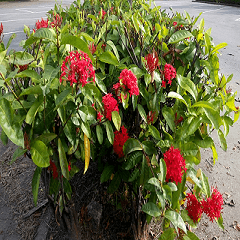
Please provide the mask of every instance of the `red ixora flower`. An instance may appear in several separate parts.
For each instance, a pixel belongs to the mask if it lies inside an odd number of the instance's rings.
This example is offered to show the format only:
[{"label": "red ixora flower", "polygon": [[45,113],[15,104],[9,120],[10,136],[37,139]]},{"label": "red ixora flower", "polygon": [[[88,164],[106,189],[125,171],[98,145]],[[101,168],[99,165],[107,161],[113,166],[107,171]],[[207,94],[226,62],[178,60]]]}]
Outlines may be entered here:
[{"label": "red ixora flower", "polygon": [[0,38],[3,32],[3,24],[1,22],[0,29]]},{"label": "red ixora flower", "polygon": [[36,28],[37,30],[41,28],[48,28],[48,19],[46,20],[45,21],[42,17],[41,21],[38,20],[35,25],[36,25]]},{"label": "red ixora flower", "polygon": [[202,203],[198,201],[195,195],[191,194],[193,193],[188,193],[186,197],[187,201],[187,205],[186,209],[188,212],[188,214],[190,217],[194,222],[199,222],[197,221],[201,218],[203,210],[201,204]]},{"label": "red ixora flower", "polygon": [[28,68],[28,64],[24,65],[19,65],[19,71],[17,72],[21,72],[27,69]]},{"label": "red ixora flower", "polygon": [[133,95],[139,95],[139,90],[137,82],[137,78],[136,77],[132,72],[132,71],[127,69],[123,69],[121,73],[120,74],[119,79],[119,83],[113,85],[113,88],[116,92],[116,94],[120,100],[121,102],[120,92],[121,87],[124,91],[128,91],[130,95],[130,97]]},{"label": "red ixora flower", "polygon": [[98,119],[100,123],[101,121],[101,120],[103,117],[103,115],[99,112],[97,112],[97,121]]},{"label": "red ixora flower", "polygon": [[111,117],[112,117],[111,113],[114,111],[115,111],[119,112],[118,103],[117,105],[117,100],[113,97],[111,93],[109,93],[104,96],[103,95],[102,101],[104,105],[104,114],[107,119],[111,121]]},{"label": "red ixora flower", "polygon": [[177,22],[175,20],[173,23],[173,26],[176,26],[177,24]]},{"label": "red ixora flower", "polygon": [[96,51],[96,47],[93,42],[89,44],[88,48],[93,55]]},{"label": "red ixora flower", "polygon": [[104,17],[106,14],[106,13],[102,8],[100,12],[99,10],[99,16],[102,12],[102,19],[104,19]]},{"label": "red ixora flower", "polygon": [[146,56],[145,57],[146,62],[145,65],[147,70],[151,75],[152,73],[153,72],[154,72],[158,66],[159,62],[159,60],[156,52],[155,51],[152,53],[150,53]]},{"label": "red ixora flower", "polygon": [[166,178],[166,182],[170,182],[168,181],[174,182],[177,184],[182,181],[182,178],[183,172],[187,172],[185,171],[187,170],[185,166],[186,166],[185,160],[181,154],[180,150],[178,149],[176,149],[172,146],[171,146],[168,151],[167,150],[164,154],[164,160],[166,164],[167,171]]},{"label": "red ixora flower", "polygon": [[123,125],[120,130],[121,131],[115,131],[114,134],[115,135],[114,138],[113,147],[114,151],[118,156],[120,158],[124,157],[123,148],[123,146],[125,143],[129,138],[127,131],[127,130]]},{"label": "red ixora flower", "polygon": [[58,14],[55,15],[53,12],[53,21],[49,24],[54,28],[58,28],[56,27],[60,28],[62,23],[62,17]]},{"label": "red ixora flower", "polygon": [[149,111],[148,115],[147,116],[147,123],[149,124],[153,123],[155,116],[156,112],[154,111],[155,112]]},{"label": "red ixora flower", "polygon": [[51,159],[50,161],[50,165],[48,169],[51,171],[52,171],[53,180],[54,179],[58,178],[58,172],[57,168],[55,164]]},{"label": "red ixora flower", "polygon": [[69,54],[62,63],[61,70],[60,83],[64,80],[70,81],[70,86],[72,86],[74,82],[75,83],[82,84],[83,88],[87,83],[92,81],[95,82],[95,71],[93,68],[92,62],[88,55],[85,53],[81,51],[71,51]]},{"label": "red ixora flower", "polygon": [[223,198],[221,194],[216,188],[212,188],[212,192],[211,197],[206,199],[207,200],[202,200],[202,204],[203,210],[212,222],[216,217],[217,219],[221,216],[221,212],[223,203]]},{"label": "red ixora flower", "polygon": [[170,64],[165,64],[164,69],[164,73],[163,71],[164,76],[164,80],[162,80],[162,87],[166,87],[166,81],[168,81],[168,83],[171,87],[172,79],[174,79],[176,76],[176,69]]}]

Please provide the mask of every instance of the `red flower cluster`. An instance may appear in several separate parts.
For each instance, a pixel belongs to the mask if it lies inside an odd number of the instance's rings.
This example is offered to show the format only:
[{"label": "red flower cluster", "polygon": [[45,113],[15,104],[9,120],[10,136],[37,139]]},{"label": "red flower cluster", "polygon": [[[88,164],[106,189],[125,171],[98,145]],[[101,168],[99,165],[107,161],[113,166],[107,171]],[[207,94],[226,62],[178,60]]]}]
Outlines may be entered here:
[{"label": "red flower cluster", "polygon": [[0,38],[3,32],[3,24],[1,22],[0,29]]},{"label": "red flower cluster", "polygon": [[172,79],[174,79],[176,76],[176,69],[170,64],[165,64],[164,69],[164,80],[162,82],[162,87],[166,87],[166,81],[168,81],[168,83],[171,87]]},{"label": "red flower cluster", "polygon": [[88,81],[86,80],[92,79],[93,82],[95,82],[95,71],[93,68],[92,62],[88,55],[85,53],[81,51],[80,52],[76,51],[71,51],[67,57],[65,59],[61,67],[61,71],[62,73],[60,77],[60,83],[64,80],[70,81],[70,84],[72,87],[73,83],[83,84],[82,85],[83,88],[87,83],[92,81]]},{"label": "red flower cluster", "polygon": [[99,16],[102,12],[102,19],[104,19],[104,17],[106,14],[106,13],[102,8],[100,12],[99,11]]},{"label": "red flower cluster", "polygon": [[156,112],[149,111],[149,113],[147,117],[147,122],[148,124],[153,123],[155,116]]},{"label": "red flower cluster", "polygon": [[210,219],[210,221],[213,221],[216,217],[217,219],[220,217],[223,203],[223,198],[220,192],[215,188],[212,189],[212,194],[210,198],[207,198],[207,200],[202,200],[202,204],[203,210]]},{"label": "red flower cluster", "polygon": [[52,171],[53,175],[52,173],[53,176],[53,180],[54,179],[58,178],[58,170],[54,162],[50,160],[50,165],[48,169],[51,171]]},{"label": "red flower cluster", "polygon": [[113,85],[113,89],[116,91],[116,95],[117,95],[120,101],[121,101],[120,92],[121,87],[124,91],[128,91],[130,95],[130,97],[133,95],[139,95],[139,90],[137,82],[137,78],[136,77],[131,71],[131,70],[124,69],[120,74],[119,81],[120,82]]},{"label": "red flower cluster", "polygon": [[115,111],[119,112],[118,103],[117,105],[117,100],[113,97],[111,93],[109,93],[105,95],[102,99],[102,101],[104,105],[104,114],[107,119],[111,121],[111,117],[112,117],[111,113],[114,111]]},{"label": "red flower cluster", "polygon": [[101,120],[103,117],[103,115],[99,112],[97,112],[97,121],[98,119],[100,123],[101,121]]},{"label": "red flower cluster", "polygon": [[115,131],[114,133],[115,137],[114,135],[114,140],[113,147],[114,151],[118,156],[120,158],[124,157],[123,148],[123,146],[125,143],[129,138],[127,131],[127,130],[123,125],[120,130],[121,131]]},{"label": "red flower cluster", "polygon": [[171,146],[168,151],[167,150],[164,154],[164,160],[166,164],[167,169],[166,180],[167,182],[171,181],[171,182],[175,181],[176,185],[177,183],[182,181],[182,176],[184,171],[185,173],[187,169],[186,168],[185,160],[182,156],[179,149],[175,149],[173,148],[175,147]]},{"label": "red flower cluster", "polygon": [[191,193],[188,193],[186,197],[187,201],[187,205],[186,209],[188,212],[188,214],[193,221],[196,222],[201,218],[203,211],[201,204],[197,199],[196,196]]},{"label": "red flower cluster", "polygon": [[53,21],[49,24],[54,28],[58,28],[56,27],[60,28],[62,23],[62,16],[61,18],[59,14],[54,15],[56,14],[53,14]]},{"label": "red flower cluster", "polygon": [[158,66],[159,62],[159,60],[156,52],[152,52],[154,53],[150,53],[146,56],[145,57],[146,63],[145,63],[147,70],[151,75],[153,71],[154,72]]},{"label": "red flower cluster", "polygon": [[173,26],[176,26],[177,24],[177,22],[175,20],[173,23]]},{"label": "red flower cluster", "polygon": [[21,72],[27,69],[28,68],[28,64],[24,65],[19,65],[19,71],[17,72]]},{"label": "red flower cluster", "polygon": [[48,28],[48,20],[49,19],[45,20],[42,18],[40,22],[39,19],[36,23],[36,28],[37,30],[41,28]]},{"label": "red flower cluster", "polygon": [[91,53],[94,54],[96,51],[96,45],[95,47],[94,43],[90,43],[88,47]]}]

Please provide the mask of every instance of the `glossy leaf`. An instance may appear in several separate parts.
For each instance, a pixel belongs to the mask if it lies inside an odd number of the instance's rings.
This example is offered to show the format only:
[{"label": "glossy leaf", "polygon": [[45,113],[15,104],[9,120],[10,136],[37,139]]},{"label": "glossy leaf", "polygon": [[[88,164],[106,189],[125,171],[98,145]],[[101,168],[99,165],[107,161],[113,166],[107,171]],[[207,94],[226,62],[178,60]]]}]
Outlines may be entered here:
[{"label": "glossy leaf", "polygon": [[43,102],[43,96],[39,96],[35,101],[27,113],[26,118],[26,123],[31,124],[32,124],[38,111],[38,110],[42,104]]},{"label": "glossy leaf", "polygon": [[105,63],[111,64],[115,66],[118,66],[119,64],[119,63],[116,56],[111,52],[109,51],[105,52],[104,52],[99,56],[99,60]]},{"label": "glossy leaf", "polygon": [[12,157],[12,159],[10,163],[10,165],[16,161],[18,157],[20,157],[27,152],[27,149],[23,149],[20,147],[18,147],[15,151]]},{"label": "glossy leaf", "polygon": [[158,239],[159,240],[174,240],[177,235],[175,230],[173,228],[169,228],[163,232]]},{"label": "glossy leaf", "polygon": [[122,167],[126,170],[129,170],[135,167],[141,160],[143,156],[143,155],[142,151],[136,151],[134,152],[128,156]]},{"label": "glossy leaf", "polygon": [[148,183],[151,184],[160,189],[162,188],[160,183],[158,179],[154,177],[150,178],[148,181]]},{"label": "glossy leaf", "polygon": [[156,127],[152,126],[153,125],[148,125],[149,129],[150,132],[153,137],[158,140],[161,140],[161,137],[159,132]]},{"label": "glossy leaf", "polygon": [[41,87],[39,85],[35,85],[35,86],[30,87],[23,90],[20,95],[21,96],[33,94],[35,94],[39,95],[43,93]]},{"label": "glossy leaf", "polygon": [[222,148],[225,152],[227,149],[227,143],[226,138],[225,138],[223,133],[222,133],[221,129],[218,129],[218,133],[217,131],[218,135],[218,137]]},{"label": "glossy leaf", "polygon": [[169,220],[170,220],[176,229],[178,228],[182,229],[186,234],[187,232],[187,230],[184,222],[182,218],[178,213],[174,211],[168,210],[167,212],[166,210],[165,217]]},{"label": "glossy leaf", "polygon": [[198,94],[197,89],[194,83],[189,79],[178,74],[177,75],[176,79],[177,79],[179,85],[185,90],[190,93],[195,100],[196,100]]},{"label": "glossy leaf", "polygon": [[143,105],[138,104],[137,107],[138,107],[138,111],[141,117],[144,121],[145,122],[147,122],[147,116],[145,111],[143,107],[141,106]]},{"label": "glossy leaf", "polygon": [[68,96],[69,96],[72,91],[72,90],[73,89],[70,88],[66,89],[59,94],[55,100],[56,107],[55,107],[53,111],[57,110],[66,100]]},{"label": "glossy leaf", "polygon": [[104,143],[103,142],[103,133],[102,129],[100,125],[98,125],[97,124],[96,129],[97,138],[100,144]]},{"label": "glossy leaf", "polygon": [[43,169],[39,167],[35,167],[37,168],[35,169],[32,181],[32,189],[33,197],[34,205],[37,206],[38,194],[38,192],[40,180],[42,170]]},{"label": "glossy leaf", "polygon": [[113,111],[112,114],[112,120],[118,132],[119,130],[120,132],[121,122],[121,118],[118,112],[117,111]]},{"label": "glossy leaf", "polygon": [[31,143],[31,147],[30,151],[33,162],[39,167],[48,167],[50,165],[50,161],[48,149],[46,145],[41,141],[39,140],[35,140],[37,141],[33,141],[32,145]]},{"label": "glossy leaf", "polygon": [[138,140],[131,138],[129,138],[125,143],[123,147],[123,151],[125,155],[126,155],[132,152],[141,150],[143,149],[141,145]]},{"label": "glossy leaf", "polygon": [[192,37],[194,36],[188,31],[186,30],[179,30],[172,34],[168,42],[168,44],[172,44],[177,43],[187,38]]},{"label": "glossy leaf", "polygon": [[100,179],[101,183],[108,181],[113,173],[114,169],[114,166],[112,165],[107,165],[106,167],[105,165],[103,172],[102,171],[101,177]]},{"label": "glossy leaf", "polygon": [[106,128],[107,136],[110,143],[113,144],[114,140],[114,133],[111,125],[109,121],[105,122],[104,124]]},{"label": "glossy leaf", "polygon": [[188,106],[188,105],[184,98],[179,94],[175,92],[169,92],[168,97],[170,98],[174,98],[179,100],[186,105],[187,108]]},{"label": "glossy leaf", "polygon": [[59,160],[62,173],[65,178],[69,180],[68,162],[67,160],[65,151],[60,138],[58,138],[58,146]]},{"label": "glossy leaf", "polygon": [[24,142],[23,133],[20,125],[18,122],[14,122],[14,116],[12,107],[9,101],[8,102],[5,98],[1,98],[0,101],[0,124],[5,133],[10,140],[15,144],[20,147],[24,148]]},{"label": "glossy leaf", "polygon": [[187,170],[187,176],[189,176],[197,185],[201,190],[203,186],[202,185],[202,181],[200,181],[196,175],[197,175],[197,173],[195,169],[191,168]]},{"label": "glossy leaf", "polygon": [[201,171],[201,176],[202,180],[203,190],[207,197],[210,197],[211,193],[209,184],[208,180],[208,176],[207,178],[206,175],[202,172]]},{"label": "glossy leaf", "polygon": [[146,213],[151,216],[155,217],[159,217],[161,215],[161,211],[160,210],[155,203],[151,202],[148,202],[142,206],[142,211]]}]

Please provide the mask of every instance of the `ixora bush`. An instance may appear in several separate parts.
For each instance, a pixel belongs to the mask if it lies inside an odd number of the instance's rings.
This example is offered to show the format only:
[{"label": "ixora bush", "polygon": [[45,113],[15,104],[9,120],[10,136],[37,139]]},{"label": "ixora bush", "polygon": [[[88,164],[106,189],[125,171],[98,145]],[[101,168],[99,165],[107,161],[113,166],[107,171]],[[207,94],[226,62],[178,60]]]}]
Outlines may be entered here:
[{"label": "ixora bush", "polygon": [[187,12],[185,16],[174,12],[171,17],[159,7],[150,8],[151,4],[144,1],[134,1],[131,7],[127,1],[85,1],[82,6],[79,0],[66,9],[57,6],[49,14],[48,20],[39,20],[33,32],[27,27],[23,28],[29,38],[20,42],[25,50],[20,52],[8,51],[11,39],[6,47],[1,41],[0,50],[0,84],[1,88],[0,111],[1,138],[4,143],[9,139],[19,147],[14,154],[12,162],[25,153],[37,165],[32,182],[33,197],[36,205],[41,174],[51,174],[48,193],[61,215],[66,210],[72,193],[69,181],[79,169],[74,164],[78,161],[85,161],[84,175],[92,161],[97,161],[102,172],[99,181],[108,183],[108,193],[122,195],[128,204],[128,209],[132,214],[132,230],[134,239],[146,239],[147,227],[153,217],[160,220],[162,230],[159,234],[159,239],[199,239],[186,226],[196,227],[204,212],[212,221],[216,220],[219,226],[223,229],[223,220],[221,214],[223,199],[217,188],[210,188],[207,177],[197,166],[201,160],[200,148],[211,148],[214,161],[218,158],[211,132],[216,131],[223,151],[227,149],[226,137],[230,127],[239,118],[239,111],[234,104],[234,96],[226,85],[231,81],[232,75],[227,78],[219,72],[218,50],[226,46],[224,42],[216,46],[212,41],[210,29],[205,31],[203,18],[195,28],[198,18],[191,18]]}]

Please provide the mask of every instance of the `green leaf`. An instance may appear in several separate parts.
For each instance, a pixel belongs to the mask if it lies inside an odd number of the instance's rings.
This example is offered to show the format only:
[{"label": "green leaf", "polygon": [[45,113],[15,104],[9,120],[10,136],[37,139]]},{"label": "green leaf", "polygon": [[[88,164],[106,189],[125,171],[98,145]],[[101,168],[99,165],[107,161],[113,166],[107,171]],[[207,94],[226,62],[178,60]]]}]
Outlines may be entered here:
[{"label": "green leaf", "polygon": [[209,184],[208,179],[205,174],[201,171],[201,175],[202,179],[203,190],[207,197],[209,198],[211,194],[210,189],[210,188]]},{"label": "green leaf", "polygon": [[213,158],[213,162],[215,165],[215,160],[218,160],[218,156],[214,143],[211,148],[212,148]]},{"label": "green leaf", "polygon": [[179,100],[186,105],[187,108],[188,106],[188,105],[184,98],[179,94],[175,92],[169,92],[168,96],[166,97],[170,98],[174,98]]},{"label": "green leaf", "polygon": [[227,46],[228,44],[224,42],[219,44],[213,48],[210,54],[213,54],[214,52],[218,52],[218,50]]},{"label": "green leaf", "polygon": [[160,173],[158,175],[159,180],[162,182],[164,182],[166,178],[166,176],[167,170],[165,161],[164,161],[161,157],[159,166],[160,168]]},{"label": "green leaf", "polygon": [[178,74],[177,75],[176,79],[177,79],[179,85],[185,90],[190,93],[195,100],[196,100],[198,93],[196,86],[191,80]]},{"label": "green leaf", "polygon": [[[41,78],[39,74],[36,71],[28,69],[26,70],[25,70],[17,74],[16,77],[22,77],[20,78],[27,77],[32,78],[30,79],[34,82],[39,82]],[[41,87],[37,85],[38,86],[33,86],[36,87]],[[22,91],[26,90],[28,89],[25,89]],[[23,95],[22,92],[21,94]]]},{"label": "green leaf", "polygon": [[157,150],[155,146],[155,143],[153,141],[147,140],[142,142],[142,146],[145,152],[148,156],[150,156],[154,154],[157,155],[158,151],[157,153]]},{"label": "green leaf", "polygon": [[163,232],[158,239],[159,240],[174,240],[177,235],[174,229],[173,228],[169,228]]},{"label": "green leaf", "polygon": [[222,133],[221,129],[218,129],[217,134],[218,132],[218,137],[222,148],[225,152],[227,149],[227,143],[226,138],[225,138],[223,133]]},{"label": "green leaf", "polygon": [[187,233],[187,237],[191,240],[201,240],[192,232],[188,231]]},{"label": "green leaf", "polygon": [[158,179],[154,177],[150,178],[148,181],[148,183],[151,184],[159,189],[162,189],[161,185]]},{"label": "green leaf", "polygon": [[25,119],[26,123],[27,123],[31,125],[34,120],[39,108],[43,102],[43,100],[44,100],[42,95],[38,97],[33,104],[29,110],[26,116],[26,121]]},{"label": "green leaf", "polygon": [[122,166],[125,170],[129,170],[136,166],[141,160],[143,156],[143,155],[142,151],[136,151],[134,152],[128,156],[126,160]]},{"label": "green leaf", "polygon": [[219,227],[223,230],[224,230],[223,219],[221,214],[220,217],[216,220],[217,222]]},{"label": "green leaf", "polygon": [[99,143],[102,144],[103,142],[103,133],[102,129],[100,125],[97,125],[96,128],[96,132]]},{"label": "green leaf", "polygon": [[68,44],[69,44],[84,52],[88,54],[88,55],[92,61],[94,60],[92,55],[89,49],[88,50],[88,46],[86,42],[79,38],[79,37],[68,34],[65,34],[62,38],[60,45],[61,43],[61,45]]},{"label": "green leaf", "polygon": [[113,111],[112,114],[112,120],[118,132],[119,130],[120,132],[121,122],[121,118],[118,112],[117,111]]},{"label": "green leaf", "polygon": [[139,177],[140,173],[139,169],[137,168],[135,168],[133,172],[131,174],[128,180],[128,182],[133,182],[134,181]]},{"label": "green leaf", "polygon": [[213,105],[211,103],[204,101],[199,101],[195,103],[192,105],[192,108],[199,107],[207,108],[213,110],[215,109]]},{"label": "green leaf", "polygon": [[171,188],[167,185],[163,185],[163,189],[162,187],[164,199],[168,200],[168,201],[171,207],[172,203],[172,193]]},{"label": "green leaf", "polygon": [[193,36],[189,31],[185,30],[180,30],[172,34],[168,42],[168,44],[171,44],[178,43],[178,42],[183,40],[189,37],[193,37]]},{"label": "green leaf", "polygon": [[165,206],[165,201],[162,190],[158,189],[155,189],[157,197],[158,198],[161,205],[161,208],[164,212]]},{"label": "green leaf", "polygon": [[125,155],[126,155],[132,152],[137,151],[143,150],[143,148],[139,141],[133,138],[129,138],[125,143],[123,147],[123,151]]},{"label": "green leaf", "polygon": [[182,229],[186,234],[187,232],[187,230],[184,222],[182,218],[178,213],[174,211],[168,210],[167,212],[166,210],[165,217],[169,220],[170,220],[176,229],[177,231],[177,227],[178,228]]},{"label": "green leaf", "polygon": [[162,110],[163,117],[164,117],[168,125],[173,132],[175,132],[175,127],[174,118],[175,120],[174,114],[172,108],[171,108],[164,106]]},{"label": "green leaf", "polygon": [[109,165],[105,166],[103,171],[101,175],[100,182],[101,180],[101,183],[105,182],[109,180],[114,170],[114,166],[112,165]]},{"label": "green leaf", "polygon": [[190,167],[187,171],[187,176],[188,176],[195,182],[197,186],[201,189],[203,188],[202,184],[202,180],[201,182],[196,175],[197,175],[197,173],[195,169],[191,168]]},{"label": "green leaf", "polygon": [[59,160],[62,173],[65,178],[69,180],[68,162],[66,156],[62,143],[60,137],[58,140],[58,146]]},{"label": "green leaf", "polygon": [[98,74],[95,74],[95,79],[96,83],[99,88],[103,93],[107,94],[107,89],[103,81],[104,80],[100,78]]},{"label": "green leaf", "polygon": [[99,57],[99,60],[105,63],[112,64],[110,65],[118,66],[119,64],[119,62],[115,55],[111,52],[109,51],[105,51],[107,52],[103,52]]},{"label": "green leaf", "polygon": [[119,172],[117,172],[114,176],[108,188],[108,191],[110,194],[115,192],[115,190],[116,192],[121,182],[121,177]]},{"label": "green leaf", "polygon": [[143,105],[138,104],[137,107],[138,107],[138,111],[140,115],[145,122],[147,122],[147,116],[145,111],[143,107],[141,106]]},{"label": "green leaf", "polygon": [[45,133],[36,138],[36,140],[40,140],[41,141],[46,145],[58,136],[54,133]]},{"label": "green leaf", "polygon": [[21,127],[21,126],[18,122],[14,122],[14,116],[12,107],[9,101],[8,102],[5,98],[1,98],[0,101],[0,124],[3,130],[10,140],[15,144],[20,147],[24,148],[24,142],[23,133]]},{"label": "green leaf", "polygon": [[193,118],[189,126],[187,133],[189,135],[194,134],[196,130],[200,127],[201,122],[202,122],[200,117],[196,117],[194,118]]},{"label": "green leaf", "polygon": [[3,145],[7,145],[8,141],[8,138],[6,134],[2,128],[1,133],[1,140],[3,144]]},{"label": "green leaf", "polygon": [[81,128],[84,133],[85,133],[88,138],[91,138],[91,130],[88,122],[83,122],[82,120],[81,124]]},{"label": "green leaf", "polygon": [[161,214],[162,213],[156,204],[152,202],[148,202],[142,206],[142,211],[146,213],[151,216],[155,217],[159,217]]},{"label": "green leaf", "polygon": [[27,152],[27,149],[23,149],[20,147],[18,147],[15,151],[12,157],[12,159],[10,163],[10,165],[17,160],[17,158],[23,155],[23,154]]},{"label": "green leaf", "polygon": [[34,33],[34,37],[40,39],[47,39],[53,41],[55,41],[56,40],[54,36],[54,31],[50,30],[52,29],[46,28],[41,28],[39,29]]},{"label": "green leaf", "polygon": [[32,159],[35,164],[39,167],[48,167],[50,165],[50,161],[48,149],[46,145],[41,141],[39,140],[35,140],[37,141],[33,141],[32,145],[31,143],[31,148],[30,150]]},{"label": "green leaf", "polygon": [[59,107],[60,106],[64,103],[69,95],[72,91],[72,88],[67,88],[69,89],[66,89],[59,94],[55,100],[56,107],[55,107],[53,111],[57,110]]},{"label": "green leaf", "polygon": [[26,52],[18,51],[20,52],[15,52],[15,53],[9,56],[9,62],[17,65],[25,65],[30,63],[34,61],[34,58],[30,53]]},{"label": "green leaf", "polygon": [[113,144],[114,140],[114,133],[111,125],[109,121],[105,122],[104,124],[106,128],[107,136],[110,143]]},{"label": "green leaf", "polygon": [[38,192],[40,180],[42,168],[38,167],[35,168],[37,169],[35,169],[32,181],[32,191],[33,195],[34,205],[37,206],[38,194]]},{"label": "green leaf", "polygon": [[120,61],[120,60],[119,56],[118,51],[114,43],[110,40],[109,39],[106,43],[111,47],[116,57],[118,62]]},{"label": "green leaf", "polygon": [[177,191],[178,189],[175,183],[171,182],[169,182],[166,184],[170,187],[171,191]]},{"label": "green leaf", "polygon": [[205,108],[204,107],[204,111],[207,117],[211,122],[213,126],[214,126],[217,131],[222,124],[222,121],[220,115],[217,111],[211,109]]},{"label": "green leaf", "polygon": [[26,95],[35,94],[39,95],[43,93],[42,88],[38,85],[36,85],[25,89],[21,92],[20,96]]},{"label": "green leaf", "polygon": [[161,140],[161,137],[159,132],[156,127],[152,126],[153,125],[148,125],[149,129],[150,132],[153,137],[158,140]]}]

